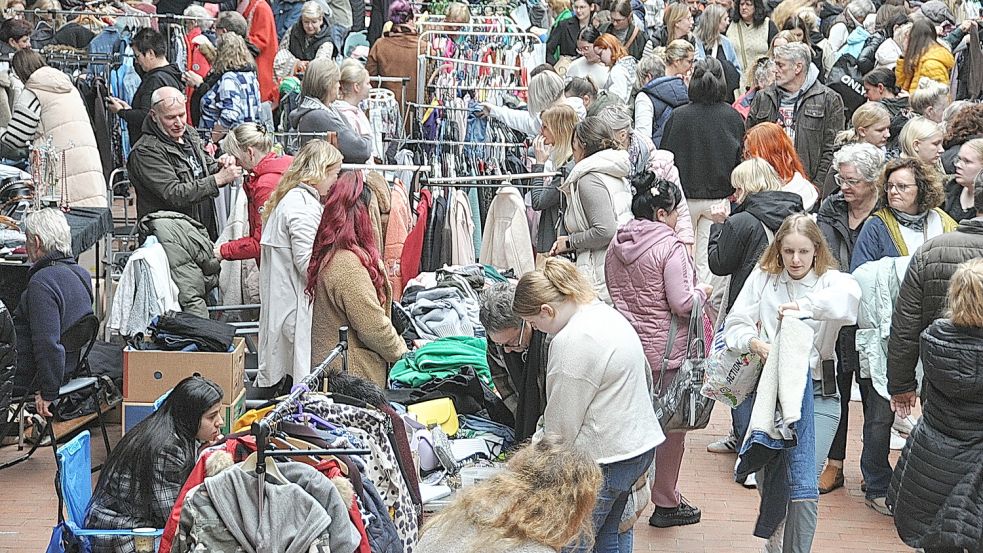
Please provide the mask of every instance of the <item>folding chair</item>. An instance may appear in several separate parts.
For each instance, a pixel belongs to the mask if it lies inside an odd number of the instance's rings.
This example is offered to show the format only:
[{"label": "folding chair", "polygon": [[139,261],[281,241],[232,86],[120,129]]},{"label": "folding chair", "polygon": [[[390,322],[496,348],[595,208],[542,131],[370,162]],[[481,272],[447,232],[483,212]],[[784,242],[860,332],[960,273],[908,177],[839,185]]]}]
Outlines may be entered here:
[{"label": "folding chair", "polygon": [[162,534],[164,529],[154,529],[153,533],[137,533],[131,530],[88,529],[84,527],[85,514],[92,495],[91,480],[91,465],[90,432],[85,430],[56,450],[57,469],[55,485],[59,501],[58,518],[59,525],[55,527],[48,551],[60,551],[64,549],[54,548],[67,538],[82,539],[89,536],[146,536],[151,535],[158,539]]},{"label": "folding chair", "polygon": [[[61,341],[67,356],[79,352],[79,361],[73,378],[59,388],[58,399],[59,400],[75,392],[92,389],[96,396],[96,412],[107,453],[109,453],[111,449],[99,398],[99,379],[91,375],[88,358],[99,331],[99,320],[95,315],[91,314],[84,317],[62,334]],[[54,432],[53,419],[48,418],[42,435],[38,436],[28,453],[0,465],[0,470],[4,469],[29,459],[34,453],[42,442],[45,434],[49,437],[52,449],[57,455],[57,438]],[[34,397],[33,391],[20,398],[20,402],[15,415],[18,421],[18,449],[23,449],[24,423],[24,410],[28,401]]]}]

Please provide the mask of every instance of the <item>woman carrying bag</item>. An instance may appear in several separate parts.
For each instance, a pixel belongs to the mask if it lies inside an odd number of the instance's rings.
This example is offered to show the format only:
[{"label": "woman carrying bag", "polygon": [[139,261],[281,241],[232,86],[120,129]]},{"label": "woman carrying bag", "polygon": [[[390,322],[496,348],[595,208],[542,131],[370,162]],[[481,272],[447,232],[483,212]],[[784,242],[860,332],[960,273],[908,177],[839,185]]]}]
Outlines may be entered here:
[{"label": "woman carrying bag", "polygon": [[[761,503],[754,535],[767,539],[766,551],[792,553],[810,551],[818,518],[817,476],[837,428],[840,410],[836,387],[834,346],[840,327],[856,323],[861,290],[851,275],[836,270],[836,263],[817,225],[807,214],[795,214],[787,218],[745,284],[725,323],[724,339],[728,348],[743,353],[755,353],[766,365],[759,382],[755,402],[762,401],[769,354],[776,354],[780,321],[786,312],[801,311],[804,324],[812,334],[812,342],[802,356],[809,360],[801,404],[801,418],[793,425],[797,441],[759,439],[755,423],[759,406],[755,405],[749,435],[741,449],[740,475],[756,471]],[[779,363],[781,374],[800,378],[799,368]],[[762,460],[762,447],[778,448]]]},{"label": "woman carrying bag", "polygon": [[[685,245],[674,231],[681,194],[677,186],[650,173],[641,173],[633,179],[632,211],[635,218],[622,226],[609,247],[605,263],[608,289],[615,306],[628,320],[641,338],[646,356],[653,371],[653,381],[662,383],[654,392],[663,395],[676,377],[685,359],[690,337],[686,331],[692,312],[705,302],[712,290],[711,286],[697,283],[692,258]],[[702,511],[684,501],[677,486],[684,449],[686,432],[672,432],[656,450],[656,477],[651,490],[655,509],[648,523],[656,527],[670,527],[699,523]],[[669,329],[674,325],[678,330],[670,344]]]}]

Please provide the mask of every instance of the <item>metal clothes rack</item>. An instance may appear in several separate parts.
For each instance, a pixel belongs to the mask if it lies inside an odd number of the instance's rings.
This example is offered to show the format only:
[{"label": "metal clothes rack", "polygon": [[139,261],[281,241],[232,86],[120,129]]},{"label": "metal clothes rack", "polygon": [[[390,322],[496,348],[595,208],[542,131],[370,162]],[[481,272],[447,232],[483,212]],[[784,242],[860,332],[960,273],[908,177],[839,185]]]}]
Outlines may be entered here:
[{"label": "metal clothes rack", "polygon": [[31,15],[38,17],[45,15],[65,15],[78,16],[82,15],[100,17],[127,17],[157,19],[173,20],[177,21],[190,20],[198,20],[198,17],[180,15],[168,14],[142,13],[128,12],[122,10],[118,11],[64,10],[66,9],[23,9],[21,10],[14,10],[14,13],[19,13],[23,15]]},{"label": "metal clothes rack", "polygon": [[359,164],[342,164],[341,169],[344,170],[365,170],[385,172],[402,171],[406,171],[428,173],[432,171],[432,167],[428,165],[381,165]]},{"label": "metal clothes rack", "polygon": [[[514,180],[522,180],[536,178],[545,178],[552,177],[562,174],[558,172],[540,172],[538,173],[529,173],[494,175],[483,175],[441,178],[433,178],[421,183],[421,186],[437,186],[457,184],[464,184],[488,181],[497,181],[506,182]],[[501,184],[484,185],[478,184],[471,184],[468,186],[490,188],[502,186]],[[531,185],[511,185],[518,187],[535,187]]]}]

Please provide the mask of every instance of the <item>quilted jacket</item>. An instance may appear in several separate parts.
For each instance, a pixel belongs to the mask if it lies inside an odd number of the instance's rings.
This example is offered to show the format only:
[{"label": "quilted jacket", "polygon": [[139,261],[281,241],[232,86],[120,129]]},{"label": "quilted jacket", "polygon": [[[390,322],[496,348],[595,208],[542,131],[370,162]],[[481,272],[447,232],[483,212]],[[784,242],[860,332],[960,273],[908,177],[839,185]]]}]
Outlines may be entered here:
[{"label": "quilted jacket", "polygon": [[609,246],[605,261],[606,284],[615,307],[626,317],[641,339],[647,360],[654,371],[661,367],[666,350],[671,319],[674,314],[677,318],[677,333],[673,343],[667,370],[677,370],[686,358],[687,334],[694,296],[706,302],[706,295],[696,288],[695,268],[683,242],[677,237],[672,228],[660,222],[634,219],[621,227]]},{"label": "quilted jacket", "polygon": [[888,502],[894,506],[895,522],[899,535],[907,545],[917,548],[957,548],[975,552],[983,551],[983,437],[979,424],[983,414],[983,329],[956,327],[949,319],[939,319],[921,335],[922,358],[925,370],[923,415],[903,451],[896,467],[888,494]]},{"label": "quilted jacket", "polygon": [[941,316],[945,307],[950,278],[960,263],[983,255],[983,219],[964,220],[955,231],[931,239],[920,247],[913,256],[900,288],[892,320],[888,349],[888,392],[894,394],[916,390],[915,367],[919,357],[918,337],[924,329]]}]

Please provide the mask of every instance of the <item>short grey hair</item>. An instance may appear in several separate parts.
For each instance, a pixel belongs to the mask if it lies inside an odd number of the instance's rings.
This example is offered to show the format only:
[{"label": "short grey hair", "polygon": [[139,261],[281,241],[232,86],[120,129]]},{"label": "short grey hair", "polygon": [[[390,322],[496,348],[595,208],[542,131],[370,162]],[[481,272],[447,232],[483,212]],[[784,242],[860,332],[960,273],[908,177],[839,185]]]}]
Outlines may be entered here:
[{"label": "short grey hair", "polygon": [[874,182],[878,179],[885,162],[884,154],[879,148],[867,143],[852,143],[844,146],[834,154],[834,164],[837,168],[843,165],[853,165],[865,181]]},{"label": "short grey hair", "polygon": [[197,4],[191,4],[184,10],[183,15],[187,17],[191,17],[196,18],[192,21],[204,30],[212,29],[215,20],[211,16],[209,12],[202,6]]},{"label": "short grey hair", "polygon": [[608,124],[612,130],[616,132],[631,128],[633,124],[633,118],[627,106],[623,104],[618,103],[608,106],[597,115],[600,120]]},{"label": "short grey hair", "polygon": [[25,218],[25,227],[27,236],[34,236],[40,239],[42,250],[46,253],[59,252],[69,256],[73,255],[71,240],[71,231],[65,215],[59,210],[52,208],[46,208],[41,210],[29,212]]},{"label": "short grey hair", "polygon": [[486,332],[498,332],[519,327],[522,323],[521,318],[513,311],[513,302],[516,286],[513,282],[499,282],[484,290],[480,299],[479,319]]},{"label": "short grey hair", "polygon": [[529,85],[528,109],[530,113],[537,115],[549,107],[563,97],[564,83],[562,78],[555,71],[543,71],[531,79]]},{"label": "short grey hair", "polygon": [[774,47],[773,58],[796,62],[802,62],[807,70],[812,62],[812,53],[807,45],[797,42]]}]

